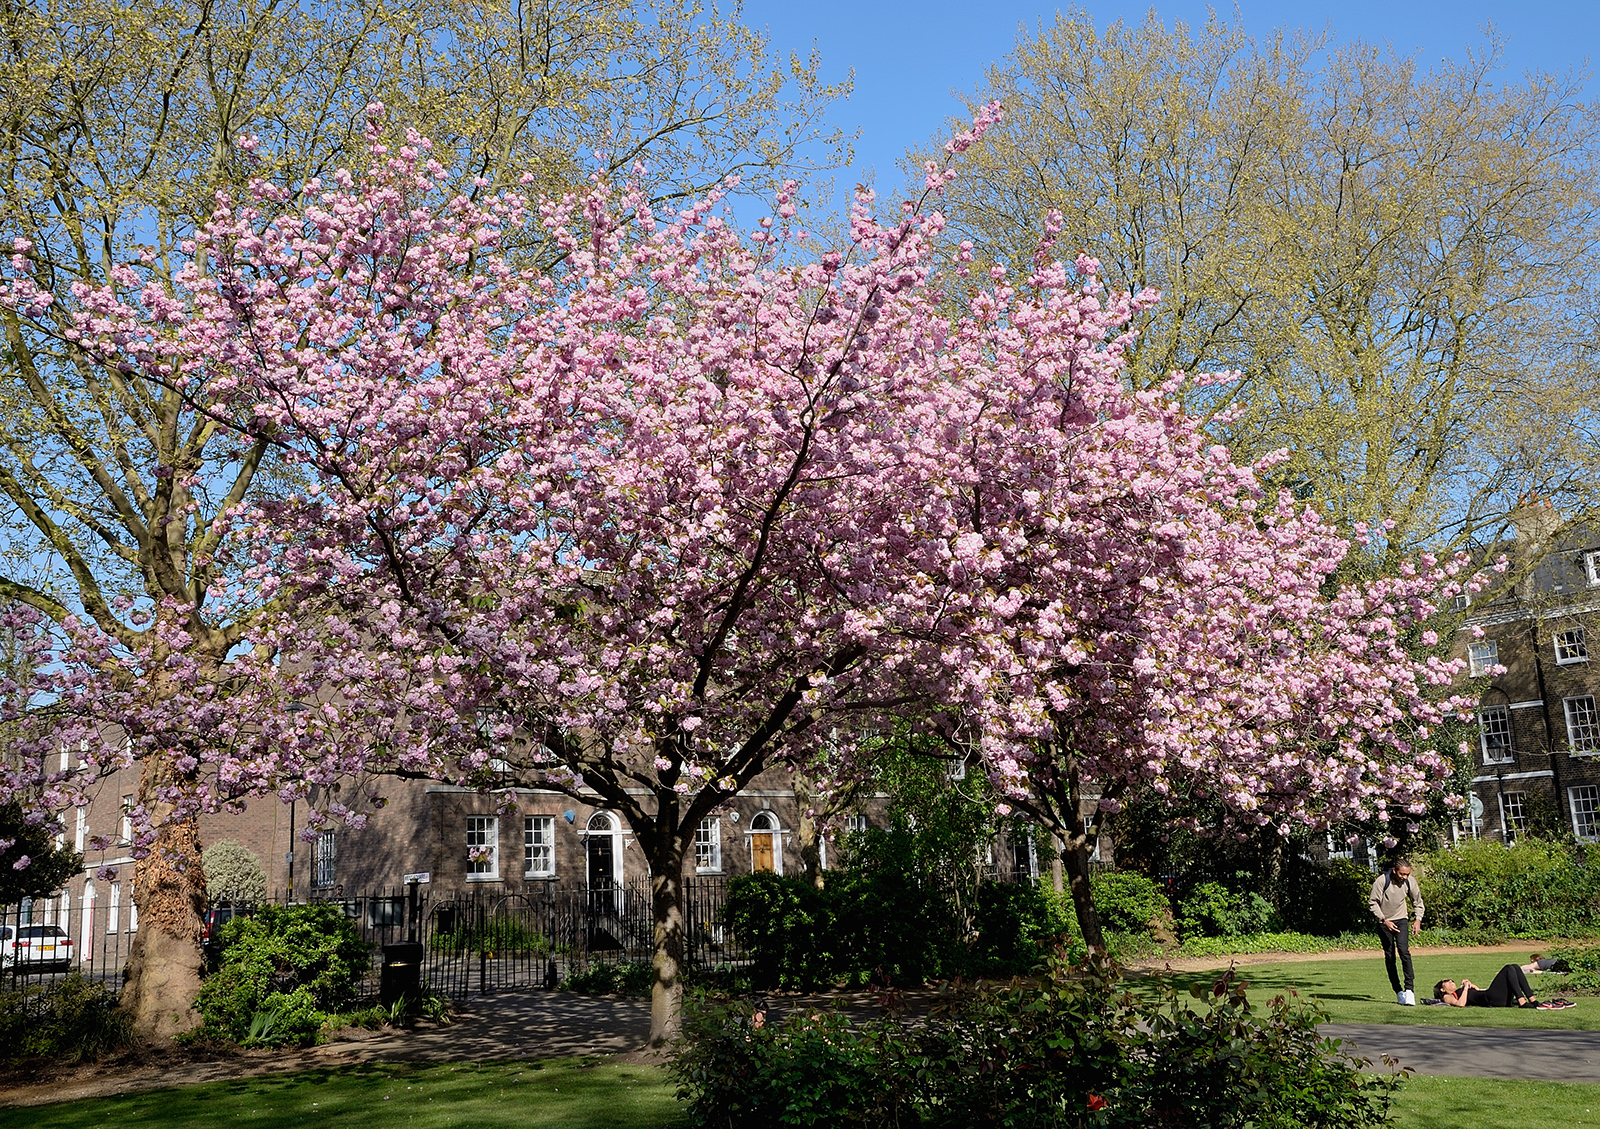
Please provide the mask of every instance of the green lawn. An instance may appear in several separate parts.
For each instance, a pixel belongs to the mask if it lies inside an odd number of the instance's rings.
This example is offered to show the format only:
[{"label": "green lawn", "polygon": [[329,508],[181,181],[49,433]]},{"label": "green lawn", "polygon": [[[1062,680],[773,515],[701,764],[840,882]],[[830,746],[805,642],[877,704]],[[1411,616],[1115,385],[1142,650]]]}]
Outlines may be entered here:
[{"label": "green lawn", "polygon": [[[1237,973],[1247,984],[1252,1000],[1263,1000],[1292,989],[1317,998],[1334,1022],[1600,1030],[1600,998],[1571,996],[1579,1006],[1554,1012],[1511,1008],[1463,1008],[1423,1006],[1420,1002],[1438,980],[1467,978],[1486,987],[1504,964],[1516,958],[1517,954],[1491,954],[1413,956],[1419,1006],[1403,1008],[1394,1002],[1381,954],[1370,958],[1313,961],[1240,966]],[[1547,974],[1528,977],[1531,988],[1544,999],[1562,994],[1562,976]],[[1173,979],[1182,986],[1214,982],[1220,973],[1175,973]]]},{"label": "green lawn", "polygon": [[1600,1125],[1600,1085],[1432,1076],[1414,1076],[1405,1084],[1396,1107],[1393,1125],[1398,1129],[1589,1129]]},{"label": "green lawn", "polygon": [[579,1060],[550,1060],[545,1062],[411,1066],[380,1064],[238,1080],[32,1108],[0,1110],[0,1126],[33,1129],[79,1129],[102,1124],[123,1129],[209,1129],[278,1129],[309,1125],[371,1129],[528,1129],[658,1129],[682,1124],[677,1105],[661,1068],[586,1064]]},{"label": "green lawn", "polygon": [[[220,1125],[259,1129],[349,1126],[364,1129],[503,1129],[670,1129],[683,1123],[661,1068],[585,1064],[571,1059],[538,1063],[420,1066],[382,1064],[255,1078],[23,1109],[0,1110],[0,1126],[33,1129],[79,1129],[86,1125],[110,1125],[122,1129],[213,1129]],[[1399,1129],[1580,1129],[1600,1126],[1600,1085],[1486,1080],[1415,1076],[1406,1083],[1396,1104],[1393,1126]]]}]

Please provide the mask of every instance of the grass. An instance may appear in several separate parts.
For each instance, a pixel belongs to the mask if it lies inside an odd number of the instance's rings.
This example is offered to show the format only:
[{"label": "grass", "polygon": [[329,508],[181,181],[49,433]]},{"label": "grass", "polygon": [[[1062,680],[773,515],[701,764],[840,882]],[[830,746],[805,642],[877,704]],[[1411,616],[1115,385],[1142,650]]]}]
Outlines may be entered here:
[{"label": "grass", "polygon": [[1515,1129],[1585,1129],[1600,1126],[1600,1085],[1417,1075],[1406,1082],[1395,1105],[1393,1123],[1396,1129]]},{"label": "grass", "polygon": [[[1483,1026],[1546,1029],[1600,1030],[1600,997],[1575,997],[1577,1008],[1549,1011],[1498,1008],[1402,1007],[1395,1003],[1381,955],[1372,957],[1241,966],[1237,971],[1255,1002],[1292,990],[1313,997],[1326,1009],[1332,1022],[1469,1027]],[[1468,978],[1487,987],[1501,967],[1519,954],[1491,953],[1464,955],[1413,955],[1418,999],[1431,993],[1436,980]],[[1547,974],[1529,976],[1530,985],[1542,999],[1563,994],[1561,976]],[[1220,973],[1174,973],[1172,979],[1181,987],[1215,982]]]},{"label": "grass", "polygon": [[0,1110],[0,1126],[33,1129],[79,1129],[86,1125],[112,1125],[122,1129],[210,1129],[222,1124],[239,1129],[288,1129],[314,1122],[321,1129],[501,1129],[668,1129],[683,1122],[662,1068],[595,1064],[581,1060],[549,1060],[544,1062],[428,1065],[374,1064],[292,1074],[263,1076],[38,1107]]},{"label": "grass", "polygon": [[[129,1129],[211,1129],[220,1123],[251,1129],[301,1126],[314,1121],[322,1129],[356,1125],[364,1129],[527,1129],[672,1129],[683,1121],[662,1068],[601,1065],[574,1059],[543,1062],[414,1066],[375,1064],[206,1084],[32,1108],[0,1110],[0,1127],[74,1129],[99,1123]],[[1394,1129],[1600,1129],[1600,1085],[1416,1076],[1405,1082],[1393,1109]]]}]

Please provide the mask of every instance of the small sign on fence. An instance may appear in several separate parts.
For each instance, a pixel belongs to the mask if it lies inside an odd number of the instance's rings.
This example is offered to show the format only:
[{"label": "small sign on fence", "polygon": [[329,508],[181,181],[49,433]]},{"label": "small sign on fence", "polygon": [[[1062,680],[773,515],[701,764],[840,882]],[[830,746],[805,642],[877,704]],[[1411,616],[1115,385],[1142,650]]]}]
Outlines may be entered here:
[{"label": "small sign on fence", "polygon": [[430,884],[431,872],[418,872],[405,874],[402,882],[407,883]]}]

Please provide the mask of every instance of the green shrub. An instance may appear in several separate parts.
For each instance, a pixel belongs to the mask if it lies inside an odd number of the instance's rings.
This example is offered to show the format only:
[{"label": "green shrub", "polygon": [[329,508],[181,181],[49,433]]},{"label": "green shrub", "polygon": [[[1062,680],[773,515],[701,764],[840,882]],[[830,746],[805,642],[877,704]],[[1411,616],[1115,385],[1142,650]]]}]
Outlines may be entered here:
[{"label": "green shrub", "polygon": [[1155,881],[1131,871],[1112,871],[1092,875],[1090,884],[1102,929],[1134,935],[1151,935],[1153,923],[1169,908],[1166,898]]},{"label": "green shrub", "polygon": [[1590,944],[1556,947],[1548,955],[1557,960],[1556,971],[1566,974],[1561,984],[1561,990],[1594,994],[1600,994],[1600,945]]},{"label": "green shrub", "polygon": [[974,916],[975,936],[970,943],[966,971],[973,976],[1007,976],[1025,974],[1042,962],[1055,945],[1069,941],[1075,928],[1070,900],[1048,889],[1024,884],[986,883],[978,888]]},{"label": "green shrub", "polygon": [[204,1018],[206,1034],[243,1042],[271,1045],[313,1042],[329,1013],[340,1010],[354,1001],[355,990],[369,970],[370,952],[353,923],[335,906],[323,902],[283,907],[265,906],[253,916],[233,918],[222,930],[223,951],[220,967],[204,983],[195,1005]]},{"label": "green shrub", "polygon": [[263,900],[266,894],[266,875],[259,858],[250,850],[235,840],[221,840],[206,847],[202,852],[202,864],[205,880],[207,898],[214,904],[253,905]]},{"label": "green shrub", "polygon": [[1277,924],[1271,905],[1260,894],[1253,891],[1236,892],[1217,882],[1207,882],[1196,886],[1180,905],[1177,921],[1179,935],[1185,939],[1196,937],[1236,937],[1269,931]]},{"label": "green shrub", "polygon": [[1454,846],[1418,856],[1415,861],[1429,921],[1450,927],[1518,935],[1566,935],[1590,931],[1600,924],[1600,868],[1586,847],[1548,842],[1526,837],[1510,847],[1490,840],[1463,840]]},{"label": "green shrub", "polygon": [[585,970],[569,974],[559,985],[561,990],[590,995],[618,995],[644,997],[650,996],[654,981],[654,970],[651,964],[642,962],[594,963]]},{"label": "green shrub", "polygon": [[33,1059],[75,1063],[93,1060],[132,1043],[132,1027],[126,1016],[116,1008],[116,999],[105,985],[85,978],[76,971],[51,984],[0,993],[0,1061],[18,1063]]},{"label": "green shrub", "polygon": [[764,872],[741,876],[730,883],[722,918],[751,956],[750,975],[755,988],[808,990],[828,980],[832,974],[837,925],[835,907],[839,895],[819,890],[805,880]]},{"label": "green shrub", "polygon": [[472,924],[461,924],[447,932],[436,932],[430,938],[429,947],[434,952],[545,956],[551,951],[549,939],[542,930],[515,916],[503,916]]},{"label": "green shrub", "polygon": [[952,974],[961,964],[961,942],[952,905],[938,887],[922,878],[917,865],[915,836],[906,829],[872,830],[852,837],[852,857],[849,867],[830,876],[826,892],[833,901],[837,928],[835,945],[828,956],[835,975],[856,983],[918,984]]},{"label": "green shrub", "polygon": [[670,1068],[692,1127],[840,1126],[849,1129],[895,1125],[947,1129],[990,1124],[1018,1129],[1200,1125],[1221,1129],[1358,1129],[1385,1124],[1397,1079],[1393,1074],[1367,1075],[1316,1033],[1324,1013],[1282,997],[1257,1014],[1232,974],[1182,1000],[1167,987],[1154,999],[1122,991],[1114,967],[1101,961],[1074,968],[1053,960],[1042,982],[1019,981],[1002,990],[979,994],[909,1027],[891,1019],[859,1024],[836,1012],[799,1009],[778,1021],[745,1002],[717,999],[693,1001],[686,1015],[687,1040]]},{"label": "green shrub", "polygon": [[1279,911],[1287,930],[1331,937],[1368,928],[1371,921],[1368,903],[1373,876],[1367,867],[1350,859],[1332,859],[1324,865],[1296,859],[1285,867],[1279,902]]}]

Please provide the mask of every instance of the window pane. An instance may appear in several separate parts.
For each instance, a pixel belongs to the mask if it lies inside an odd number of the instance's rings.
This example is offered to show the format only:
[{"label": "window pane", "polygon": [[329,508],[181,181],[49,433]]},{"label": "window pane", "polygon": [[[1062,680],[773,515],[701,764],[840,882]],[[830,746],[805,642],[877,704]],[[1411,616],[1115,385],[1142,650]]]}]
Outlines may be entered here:
[{"label": "window pane", "polygon": [[720,846],[720,821],[714,817],[706,817],[697,827],[695,841],[695,863],[697,871],[712,872],[721,871]]},{"label": "window pane", "polygon": [[1521,833],[1526,831],[1527,823],[1525,805],[1525,794],[1521,792],[1503,792],[1500,798],[1503,826],[1507,833]]},{"label": "window pane", "polygon": [[1559,632],[1555,635],[1555,650],[1557,661],[1561,663],[1585,661],[1587,656],[1584,632],[1582,626]]},{"label": "window pane", "polygon": [[1600,838],[1600,787],[1592,786],[1581,786],[1568,789],[1575,836],[1589,841]]},{"label": "window pane", "polygon": [[1509,762],[1513,759],[1508,709],[1503,706],[1487,707],[1480,712],[1480,739],[1484,762],[1488,764]]},{"label": "window pane", "polygon": [[498,876],[498,817],[467,817],[468,876]]},{"label": "window pane", "polygon": [[1485,675],[1498,661],[1498,642],[1490,641],[1471,644],[1469,648],[1469,674],[1473,677]]},{"label": "window pane", "polygon": [[1600,718],[1597,714],[1593,695],[1566,699],[1563,703],[1568,734],[1569,752],[1591,752],[1600,751]]},{"label": "window pane", "polygon": [[554,817],[535,816],[525,818],[525,873],[530,876],[547,877],[555,874],[554,855]]}]

